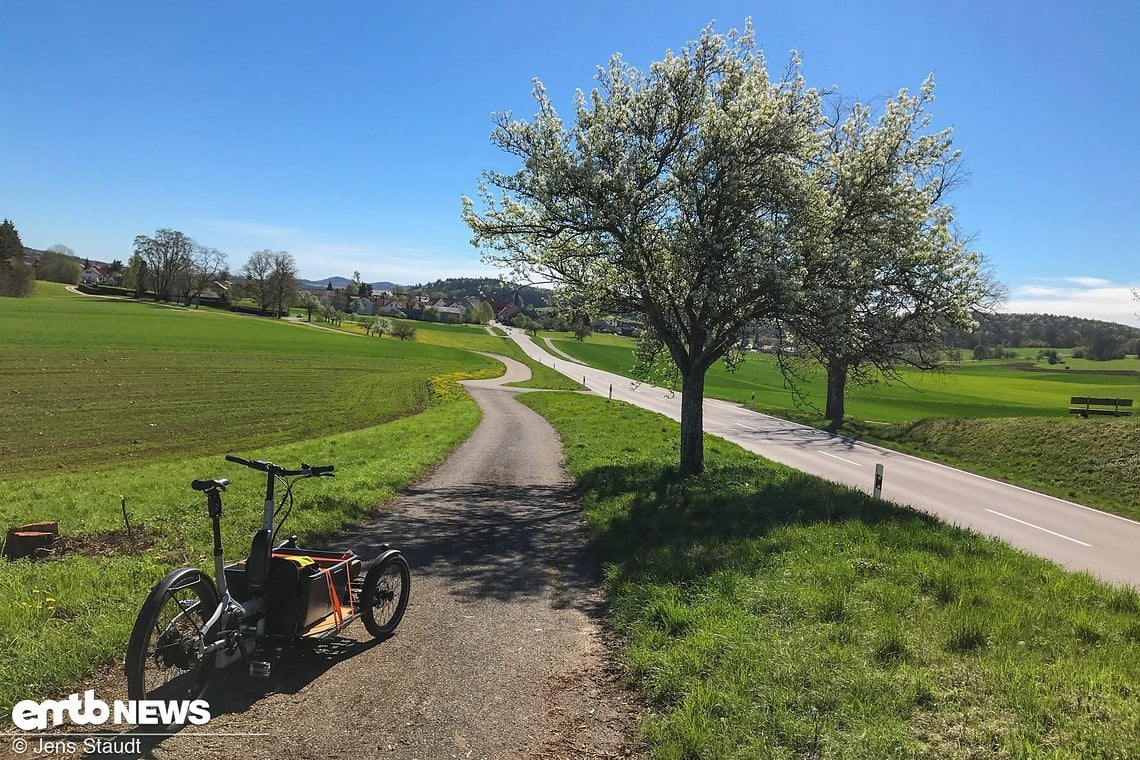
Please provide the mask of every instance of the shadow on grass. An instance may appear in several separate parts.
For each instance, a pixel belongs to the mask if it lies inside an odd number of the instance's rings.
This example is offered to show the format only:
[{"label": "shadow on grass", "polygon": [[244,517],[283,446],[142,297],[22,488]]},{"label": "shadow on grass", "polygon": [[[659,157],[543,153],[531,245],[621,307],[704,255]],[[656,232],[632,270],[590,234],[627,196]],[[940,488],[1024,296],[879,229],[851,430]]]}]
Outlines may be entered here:
[{"label": "shadow on grass", "polygon": [[[755,571],[786,548],[772,535],[783,527],[856,521],[891,534],[893,541],[909,542],[912,548],[934,554],[981,548],[976,542],[951,543],[951,533],[962,533],[934,518],[801,473],[737,464],[710,464],[699,477],[680,477],[674,468],[648,462],[595,468],[581,475],[577,484],[587,507],[600,560],[617,564],[620,579],[644,582],[670,582],[700,578],[728,566],[738,570]],[[754,539],[770,539],[759,550]]]}]

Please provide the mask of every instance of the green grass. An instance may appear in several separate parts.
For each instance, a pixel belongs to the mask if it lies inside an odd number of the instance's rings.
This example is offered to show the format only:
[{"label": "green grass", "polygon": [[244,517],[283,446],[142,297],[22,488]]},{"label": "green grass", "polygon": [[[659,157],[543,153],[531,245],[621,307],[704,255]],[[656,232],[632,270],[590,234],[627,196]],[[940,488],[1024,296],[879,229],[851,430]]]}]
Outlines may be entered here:
[{"label": "green grass", "polygon": [[720,439],[706,438],[707,472],[685,480],[675,474],[677,426],[664,418],[626,405],[572,394],[533,394],[521,398],[555,424],[566,446],[567,465],[577,484],[597,554],[604,565],[614,624],[627,639],[623,661],[651,707],[641,726],[653,756],[660,758],[1060,758],[1135,757],[1140,755],[1140,600],[1135,591],[1113,588],[935,520],[760,459]]},{"label": "green grass", "polygon": [[[849,418],[839,432],[866,440],[1134,518],[1140,517],[1140,417],[1080,419],[1067,413],[1071,396],[1129,397],[1140,401],[1140,375],[1124,372],[1120,367],[1140,367],[1135,358],[1113,362],[1073,361],[1072,369],[1021,360],[966,361],[946,374],[905,373],[906,384],[849,387],[847,406]],[[751,356],[736,373],[728,373],[720,363],[707,374],[707,396],[749,404],[755,388],[757,410],[821,427],[828,425],[817,409],[797,405],[771,356]],[[592,365],[628,376],[632,366],[632,340],[613,336],[592,336],[583,343],[564,338],[554,342],[560,349]],[[809,375],[802,388],[818,401],[826,385],[818,374]]]},{"label": "green grass", "polygon": [[[18,699],[51,697],[98,668],[117,667],[142,599],[167,569],[185,564],[209,568],[209,527],[201,497],[187,487],[193,477],[230,477],[223,528],[228,557],[241,557],[260,518],[263,482],[257,475],[221,459],[225,451],[291,464],[328,462],[337,466],[338,479],[301,483],[288,529],[314,541],[362,518],[448,454],[479,422],[479,409],[453,382],[457,377],[498,375],[502,364],[470,352],[475,349],[526,359],[516,345],[476,328],[415,323],[420,339],[414,342],[340,335],[294,323],[237,316],[208,310],[191,311],[129,301],[77,297],[52,284],[39,283],[34,299],[0,299],[0,395],[10,406],[0,425],[0,527],[40,520],[58,520],[64,536],[93,539],[123,529],[119,506],[125,495],[133,528],[146,530],[151,550],[123,556],[69,556],[54,562],[9,562],[0,576],[0,716]],[[577,384],[527,359],[537,370],[532,385],[577,388]]]},{"label": "green grass", "polygon": [[[94,670],[121,661],[132,624],[149,589],[167,569],[188,564],[210,570],[210,530],[203,498],[187,486],[198,477],[229,477],[232,482],[226,493],[223,537],[229,558],[236,559],[248,552],[248,541],[260,520],[264,483],[259,474],[223,461],[221,454],[105,471],[62,475],[8,485],[0,511],[0,525],[36,519],[58,519],[64,535],[79,535],[121,529],[120,495],[126,495],[133,528],[143,527],[156,537],[153,549],[139,556],[74,557],[52,562],[17,561],[5,564],[0,581],[0,716],[7,716],[16,700],[51,696]],[[307,540],[317,540],[361,519],[449,453],[479,423],[479,408],[463,393],[437,404],[419,414],[370,428],[279,446],[239,452],[293,466],[302,462],[335,464],[337,478],[301,482],[295,491],[296,504],[286,528]]]},{"label": "green grass", "polygon": [[67,555],[53,561],[4,563],[0,577],[0,717],[19,699],[52,697],[100,667],[117,667],[138,610],[149,589],[168,568],[189,564],[209,569],[211,537],[202,497],[187,487],[194,477],[230,477],[222,530],[229,558],[241,557],[260,518],[263,481],[254,473],[223,461],[226,450],[295,466],[301,462],[335,464],[337,479],[301,482],[287,529],[315,542],[362,518],[448,454],[479,423],[479,408],[454,382],[458,377],[500,374],[500,363],[447,345],[359,339],[275,321],[67,294],[61,287],[40,283],[34,299],[0,299],[0,397],[9,404],[0,427],[0,528],[31,521],[58,520],[64,537],[92,546],[123,529],[119,501],[125,496],[133,530],[144,529],[150,549],[106,549],[98,556]]},{"label": "green grass", "polygon": [[[1140,361],[1124,360],[1137,374],[1101,374],[1105,371],[1119,372],[1112,362],[1085,362],[1080,371],[1018,361],[965,361],[946,373],[903,372],[903,383],[881,384],[865,387],[849,386],[846,412],[856,419],[896,422],[935,417],[1067,416],[1069,398],[1076,395],[1140,398]],[[719,361],[707,374],[705,396],[749,404],[754,392],[758,411],[819,420],[825,397],[826,381],[821,372],[806,368],[800,387],[807,401],[800,404],[788,388],[773,357],[751,354],[735,372],[728,372]],[[589,365],[628,376],[633,366],[632,340],[615,336],[591,336],[582,342],[564,338],[553,341],[559,349]]]},{"label": "green grass", "polygon": [[430,402],[429,377],[459,370],[478,371],[499,367],[493,360],[446,346],[385,340],[365,341],[287,323],[208,310],[184,310],[130,301],[76,296],[51,283],[38,283],[35,299],[0,299],[0,397],[6,408],[0,419],[0,483],[68,471],[85,471],[235,449],[248,449],[367,427],[420,411]]},{"label": "green grass", "polygon": [[[417,329],[416,342],[428,345],[498,354],[514,359],[528,366],[532,373],[532,379],[508,384],[514,387],[561,390],[575,390],[581,388],[580,384],[528,357],[517,344],[503,333],[502,337],[490,335],[482,326],[435,323],[388,318],[392,323],[405,323]],[[356,334],[364,334],[364,329],[350,322],[343,322],[337,329]],[[373,340],[392,341],[387,336]]]}]

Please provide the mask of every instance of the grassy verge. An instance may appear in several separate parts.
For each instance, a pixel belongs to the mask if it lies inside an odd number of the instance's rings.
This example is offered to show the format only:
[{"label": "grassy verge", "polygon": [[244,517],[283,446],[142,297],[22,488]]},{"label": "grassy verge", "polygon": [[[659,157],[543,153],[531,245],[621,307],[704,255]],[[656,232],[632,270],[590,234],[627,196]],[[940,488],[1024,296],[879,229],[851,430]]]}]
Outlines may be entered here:
[{"label": "grassy verge", "polygon": [[[154,538],[154,547],[138,556],[72,556],[58,561],[5,563],[0,574],[0,716],[7,716],[15,700],[48,697],[99,667],[121,660],[132,624],[149,588],[169,569],[186,564],[209,569],[211,539],[203,500],[187,486],[194,477],[231,477],[223,523],[228,557],[245,554],[253,528],[259,524],[264,484],[257,474],[227,462],[217,455],[101,472],[97,475],[71,474],[21,482],[7,490],[0,508],[0,522],[7,524],[33,519],[58,519],[65,535],[91,534],[123,528],[119,514],[120,494],[126,494],[134,528],[144,527]],[[477,406],[451,383],[438,383],[447,398],[418,415],[370,428],[241,454],[294,465],[303,462],[336,464],[337,479],[301,482],[287,529],[307,539],[318,538],[359,520],[444,457],[469,434],[481,417]]]},{"label": "grassy verge", "polygon": [[629,406],[571,394],[532,394],[522,400],[549,418],[563,437],[569,470],[577,482],[597,551],[604,565],[615,624],[629,639],[624,655],[630,673],[653,707],[642,728],[655,758],[1134,757],[1140,754],[1140,600],[1135,591],[1117,589],[921,515],[760,459],[720,439],[706,438],[707,470],[701,477],[680,480],[675,473],[677,428],[670,420]]},{"label": "grassy verge", "polygon": [[847,425],[842,432],[957,467],[1140,520],[1140,424],[1136,419],[1084,418],[1064,418],[930,419],[884,426]]}]

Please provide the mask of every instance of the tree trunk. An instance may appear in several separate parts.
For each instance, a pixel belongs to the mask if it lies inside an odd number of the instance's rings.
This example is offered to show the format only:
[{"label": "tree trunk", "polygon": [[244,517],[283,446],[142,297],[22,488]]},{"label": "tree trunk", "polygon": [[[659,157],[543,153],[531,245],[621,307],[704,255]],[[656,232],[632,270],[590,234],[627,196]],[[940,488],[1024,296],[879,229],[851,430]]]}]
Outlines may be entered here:
[{"label": "tree trunk", "polygon": [[828,378],[827,383],[827,395],[825,416],[828,421],[835,425],[841,424],[845,413],[845,388],[848,366],[847,362],[840,360],[830,360],[827,365]]},{"label": "tree trunk", "polygon": [[700,474],[703,470],[703,393],[706,369],[689,368],[682,376],[680,455],[680,471],[682,475]]}]

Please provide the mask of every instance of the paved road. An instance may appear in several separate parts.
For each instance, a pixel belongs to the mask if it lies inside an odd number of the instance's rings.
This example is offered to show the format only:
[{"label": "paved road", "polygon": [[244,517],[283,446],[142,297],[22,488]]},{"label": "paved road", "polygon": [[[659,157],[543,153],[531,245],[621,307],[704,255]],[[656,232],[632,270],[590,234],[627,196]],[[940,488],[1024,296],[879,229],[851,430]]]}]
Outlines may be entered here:
[{"label": "paved road", "polygon": [[[728,402],[705,399],[705,432],[717,435],[765,457],[833,481],[868,491],[872,490],[876,463],[884,464],[883,498],[924,510],[943,519],[1004,540],[1017,547],[1112,582],[1140,586],[1140,526],[1138,522],[873,445],[839,437],[823,431],[753,412]],[[629,379],[552,355],[531,341],[521,330],[510,329],[511,336],[529,356],[584,384],[591,390],[604,396],[612,390],[613,397],[679,420],[681,396],[646,384],[635,388]]]}]

